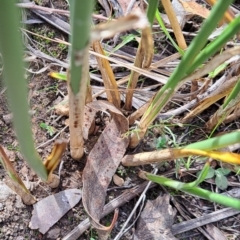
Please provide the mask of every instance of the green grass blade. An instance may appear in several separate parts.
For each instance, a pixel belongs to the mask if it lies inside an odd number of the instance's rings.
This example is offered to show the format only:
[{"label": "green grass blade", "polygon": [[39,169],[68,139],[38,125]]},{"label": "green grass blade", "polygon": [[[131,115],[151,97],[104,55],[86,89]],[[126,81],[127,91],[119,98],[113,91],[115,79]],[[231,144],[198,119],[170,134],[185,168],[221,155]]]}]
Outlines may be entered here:
[{"label": "green grass blade", "polygon": [[47,172],[38,154],[35,149],[32,133],[30,119],[28,111],[27,92],[27,83],[24,77],[23,49],[21,42],[20,30],[18,29],[20,20],[19,13],[15,5],[17,1],[11,0],[6,1],[0,1],[0,50],[2,54],[4,67],[4,82],[7,87],[8,100],[13,114],[13,122],[15,130],[21,151],[25,159],[29,165],[43,180],[47,180]]},{"label": "green grass blade", "polygon": [[233,36],[239,32],[240,24],[240,17],[237,17],[225,28],[221,35],[212,42],[202,50],[199,54],[194,60],[193,64],[191,66],[187,71],[187,75],[191,73],[198,67],[206,60],[210,57],[214,55],[221,47],[229,41]]},{"label": "green grass blade", "polygon": [[211,150],[218,149],[240,142],[240,131],[233,131],[235,132],[225,134],[220,136],[215,137],[208,139],[195,143],[190,144],[184,147],[184,148],[189,149],[196,149],[209,151]]},{"label": "green grass blade", "polygon": [[229,197],[206,190],[199,187],[185,188],[186,184],[160,176],[157,176],[152,174],[146,173],[146,177],[150,180],[156,183],[184,192],[210,201],[218,203],[225,206],[231,207],[236,209],[240,209],[240,200],[238,199]]},{"label": "green grass blade", "polygon": [[154,20],[156,11],[158,7],[158,4],[159,0],[150,0],[149,3],[147,10],[147,16],[148,20],[152,26]]},{"label": "green grass blade", "polygon": [[179,47],[175,41],[173,39],[167,30],[164,24],[161,16],[159,11],[158,10],[157,8],[156,14],[156,18],[158,22],[158,23],[163,31],[164,33],[173,45],[178,52],[182,55],[184,54],[184,51],[180,48]]}]

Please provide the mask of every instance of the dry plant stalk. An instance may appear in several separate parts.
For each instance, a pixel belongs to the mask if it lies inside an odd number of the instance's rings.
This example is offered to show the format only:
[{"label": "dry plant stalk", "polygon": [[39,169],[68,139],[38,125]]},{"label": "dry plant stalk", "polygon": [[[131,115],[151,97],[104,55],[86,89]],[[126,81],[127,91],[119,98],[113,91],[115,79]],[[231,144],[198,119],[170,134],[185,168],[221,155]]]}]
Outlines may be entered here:
[{"label": "dry plant stalk", "polygon": [[161,0],[162,4],[167,14],[176,38],[178,44],[181,49],[186,49],[187,47],[184,37],[182,33],[182,31],[178,21],[170,0]]},{"label": "dry plant stalk", "polygon": [[[240,76],[236,76],[234,77],[233,77],[227,81],[219,88],[215,91],[208,97],[199,103],[197,107],[196,107],[192,110],[183,118],[181,122],[184,123],[188,122],[195,116],[203,111],[216,102],[222,98],[226,96],[231,92],[237,81],[239,77]],[[209,120],[208,124],[210,124],[211,121],[213,121],[213,120]],[[221,113],[218,117],[222,117]],[[217,118],[218,121],[221,119]],[[211,125],[207,126],[210,127],[210,126]],[[215,120],[214,122],[216,123]],[[213,126],[212,124],[211,126]]]},{"label": "dry plant stalk", "polygon": [[[114,74],[109,62],[107,59],[105,59],[96,56],[97,61],[100,69],[104,85],[107,96],[108,101],[111,103],[113,103],[113,105],[119,109],[120,107],[121,102],[120,95]],[[100,42],[98,41],[94,41],[92,44],[93,50],[98,53],[104,55],[105,55]]]},{"label": "dry plant stalk", "polygon": [[240,104],[238,104],[234,109],[233,113],[228,116],[226,116],[225,121],[224,119],[223,123],[225,123],[225,124],[233,121],[239,118],[240,116]]},{"label": "dry plant stalk", "polygon": [[230,152],[212,151],[208,151],[196,149],[178,148],[180,149],[174,148],[172,149],[168,148],[170,149],[166,149],[149,152],[145,152],[131,155],[125,155],[125,156],[122,160],[122,164],[125,166],[137,166],[146,164],[159,163],[167,161],[171,161],[179,158],[194,155],[204,156],[220,160],[227,163],[234,164],[240,164],[240,155],[235,153]]},{"label": "dry plant stalk", "polygon": [[[233,12],[232,12],[230,8],[224,13],[224,20],[226,23],[230,23],[234,18],[235,17]],[[216,0],[207,0],[207,1],[212,7],[215,3],[216,5]]]},{"label": "dry plant stalk", "polygon": [[[147,27],[142,30],[142,32],[141,39],[139,45],[136,56],[134,64],[135,67],[144,68],[149,68],[151,64],[154,52],[154,43],[153,41],[151,27]],[[136,87],[139,75],[140,75],[138,72],[132,71],[130,77],[130,79],[128,85],[125,102],[124,109],[128,111],[131,111],[132,107],[132,101],[134,90]]]},{"label": "dry plant stalk", "polygon": [[[240,99],[240,95],[239,92],[236,98],[231,100],[226,106],[222,105],[220,107],[209,120],[206,124],[206,128],[210,130],[214,128],[215,126],[220,124],[221,123],[233,112],[231,115],[232,120],[236,119],[238,116],[237,112],[238,112],[240,104],[239,105]],[[239,82],[239,77],[238,75],[238,80]],[[235,77],[233,78],[237,78],[237,77]],[[226,99],[225,100],[226,102]]]},{"label": "dry plant stalk", "polygon": [[[82,125],[84,118],[84,108],[86,100],[86,94],[87,84],[89,77],[89,62],[88,58],[89,54],[88,52],[89,48],[87,47],[86,47],[81,54],[82,62],[82,76],[81,74],[82,79],[80,82],[79,88],[79,92],[75,95],[70,86],[71,78],[71,73],[69,69],[67,76],[68,80],[68,82],[69,108],[69,118],[70,140],[70,149],[71,155],[73,159],[77,160],[81,159],[84,153],[84,143]],[[84,102],[84,104],[81,103]]]},{"label": "dry plant stalk", "polygon": [[0,161],[5,169],[9,176],[9,178],[7,178],[5,182],[8,186],[9,187],[20,196],[25,205],[31,205],[35,203],[36,201],[36,200],[33,195],[32,196],[29,190],[28,190],[16,171],[7,155],[6,154],[3,148],[0,145]]}]

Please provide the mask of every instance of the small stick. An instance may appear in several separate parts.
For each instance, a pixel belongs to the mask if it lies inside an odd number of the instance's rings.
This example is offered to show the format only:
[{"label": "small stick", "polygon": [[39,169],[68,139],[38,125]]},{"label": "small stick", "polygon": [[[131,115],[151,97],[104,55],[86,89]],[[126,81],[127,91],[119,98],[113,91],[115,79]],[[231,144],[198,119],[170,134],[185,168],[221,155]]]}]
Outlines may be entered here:
[{"label": "small stick", "polygon": [[[146,180],[145,182],[125,191],[119,196],[115,199],[111,201],[107,204],[105,205],[102,216],[103,217],[114,211],[114,209],[115,209],[123,205],[129,201],[133,198],[139,195],[145,188],[148,184],[148,183]],[[89,218],[88,218],[83,221],[62,239],[63,240],[75,240],[81,236],[90,226],[90,223]],[[156,184],[154,183],[149,187],[152,188],[156,186]]]}]

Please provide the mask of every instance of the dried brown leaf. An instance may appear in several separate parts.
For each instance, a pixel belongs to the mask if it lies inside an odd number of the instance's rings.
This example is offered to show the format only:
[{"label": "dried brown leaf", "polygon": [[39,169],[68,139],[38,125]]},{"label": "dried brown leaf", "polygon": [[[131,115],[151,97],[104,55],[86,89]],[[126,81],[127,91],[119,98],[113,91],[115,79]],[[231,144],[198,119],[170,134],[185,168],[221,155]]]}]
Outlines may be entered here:
[{"label": "dried brown leaf", "polygon": [[116,219],[116,213],[114,219],[110,227],[105,227],[99,223],[102,213],[105,202],[106,192],[108,186],[125,152],[128,145],[128,139],[121,136],[126,132],[128,128],[128,123],[127,119],[123,116],[119,110],[109,103],[104,101],[98,102],[97,101],[87,105],[99,110],[104,108],[110,110],[113,117],[111,121],[104,130],[90,153],[88,157],[87,163],[83,172],[83,204],[91,220],[93,227],[97,229],[100,239],[106,239],[113,226]]},{"label": "dried brown leaf", "polygon": [[165,195],[162,197],[160,196],[154,200],[148,200],[144,209],[139,218],[137,225],[136,231],[134,235],[134,240],[150,239],[153,240],[176,240],[176,239],[171,232],[171,230],[176,212],[171,206],[169,202],[170,198],[170,195]]},{"label": "dried brown leaf", "polygon": [[30,220],[29,227],[32,229],[39,229],[40,232],[44,234],[63,216],[80,201],[81,197],[81,191],[78,189],[70,189],[63,191],[45,198],[33,205],[34,209],[33,209],[31,221]]},{"label": "dried brown leaf", "polygon": [[198,3],[194,1],[187,1],[179,0],[179,1],[182,5],[184,9],[188,12],[192,13],[192,14],[200,16],[206,19],[209,16],[210,12],[209,10],[203,7],[203,6]]}]

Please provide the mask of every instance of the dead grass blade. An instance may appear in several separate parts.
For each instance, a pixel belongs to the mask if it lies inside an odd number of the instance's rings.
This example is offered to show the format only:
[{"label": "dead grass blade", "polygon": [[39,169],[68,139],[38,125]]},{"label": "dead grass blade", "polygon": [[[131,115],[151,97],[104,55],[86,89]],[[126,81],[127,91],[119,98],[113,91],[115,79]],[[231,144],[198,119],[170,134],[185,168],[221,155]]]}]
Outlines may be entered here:
[{"label": "dead grass blade", "polygon": [[36,201],[36,200],[33,195],[32,196],[29,190],[28,190],[16,171],[1,145],[0,146],[0,161],[9,176],[5,183],[15,192],[20,196],[23,202],[27,205],[31,205],[35,203]]},{"label": "dead grass blade", "polygon": [[223,119],[223,123],[225,123],[225,124],[233,121],[239,118],[240,114],[240,104],[238,104],[234,109],[232,114],[231,114],[227,116],[226,117],[224,121]]},{"label": "dead grass blade", "polygon": [[[239,76],[237,76],[228,80],[222,85],[214,92],[207,98],[200,102],[197,107],[192,110],[183,118],[181,122],[184,123],[188,122],[192,118],[200,113],[219,100],[222,98],[227,96],[232,90],[238,80]],[[219,117],[223,117],[221,113],[215,120],[219,119]],[[211,126],[210,124],[209,126]]]},{"label": "dead grass blade", "polygon": [[234,113],[231,115],[231,119],[232,121],[238,118],[238,114],[236,114],[238,109],[239,109],[240,104],[239,103],[240,99],[239,95],[238,97],[229,103],[226,107],[227,108],[223,108],[221,105],[217,112],[214,113],[214,114],[209,120],[206,124],[206,128],[209,130],[213,129],[216,126],[225,121],[223,120],[227,118],[232,111]]},{"label": "dead grass blade", "polygon": [[[234,18],[234,15],[230,8],[224,13],[224,20],[226,23],[230,23]],[[216,5],[216,0],[207,0],[207,1],[212,7],[215,3]]]},{"label": "dead grass blade", "polygon": [[188,231],[195,228],[205,225],[212,222],[216,222],[231,216],[233,216],[240,213],[240,211],[235,209],[228,208],[224,208],[224,209],[219,210],[209,214],[193,219],[177,224],[173,225],[172,229],[173,234],[177,234]]},{"label": "dead grass blade", "polygon": [[[120,92],[119,94],[118,88],[114,74],[109,62],[107,59],[105,59],[96,56],[97,62],[98,62],[98,66],[101,72],[102,77],[105,88],[106,93],[107,95],[108,101],[118,108],[120,108],[121,101],[120,96]],[[93,50],[98,53],[104,55],[105,55],[100,42],[98,41],[94,41],[92,44]]]},{"label": "dead grass blade", "polygon": [[179,46],[182,50],[186,49],[187,47],[184,37],[182,33],[181,28],[178,21],[171,2],[170,0],[163,0],[161,1],[167,14],[176,38],[177,42]]},{"label": "dead grass blade", "polygon": [[[140,41],[135,60],[134,65],[135,66],[139,68],[149,68],[151,64],[154,52],[154,45],[152,35],[151,27],[147,27],[142,30],[141,40]],[[127,90],[125,103],[124,108],[125,110],[130,111],[132,108],[132,99],[134,90],[136,87],[139,75],[140,75],[138,72],[132,71],[130,77]]]}]

